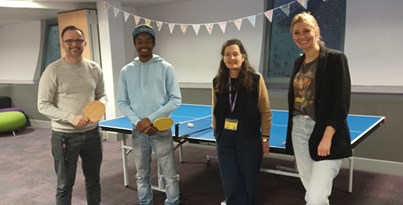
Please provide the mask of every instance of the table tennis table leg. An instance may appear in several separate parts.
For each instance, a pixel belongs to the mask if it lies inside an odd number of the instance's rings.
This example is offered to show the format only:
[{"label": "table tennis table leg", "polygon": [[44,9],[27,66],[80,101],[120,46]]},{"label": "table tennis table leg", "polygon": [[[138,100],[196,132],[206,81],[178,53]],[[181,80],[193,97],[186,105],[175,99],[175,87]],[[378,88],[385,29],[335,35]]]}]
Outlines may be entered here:
[{"label": "table tennis table leg", "polygon": [[274,174],[280,175],[293,177],[297,177],[298,179],[299,175],[298,170],[295,158],[294,156],[293,164],[294,162],[294,166],[292,167],[288,167],[277,165],[276,165],[275,169],[260,168],[260,172],[262,172]]},{"label": "table tennis table leg", "polygon": [[348,193],[350,193],[351,195],[352,191],[353,177],[353,167],[354,163],[353,160],[353,156],[348,158],[349,160],[349,174],[348,189]]},{"label": "table tennis table leg", "polygon": [[182,145],[180,145],[179,148],[179,162],[182,163],[183,162],[182,157]]},{"label": "table tennis table leg", "polygon": [[[129,184],[128,179],[128,170],[127,159],[127,155],[131,150],[130,148],[128,149],[128,146],[126,144],[126,134],[123,134],[121,142],[122,161],[123,165],[123,171],[124,185],[126,188]],[[126,154],[126,150],[128,150],[128,151]]]}]

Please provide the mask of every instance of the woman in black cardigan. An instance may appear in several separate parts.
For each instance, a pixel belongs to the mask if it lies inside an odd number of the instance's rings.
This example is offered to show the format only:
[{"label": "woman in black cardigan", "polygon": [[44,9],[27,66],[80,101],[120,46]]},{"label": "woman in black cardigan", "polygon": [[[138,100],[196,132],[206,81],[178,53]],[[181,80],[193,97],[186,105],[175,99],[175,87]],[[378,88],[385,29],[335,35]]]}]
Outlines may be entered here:
[{"label": "woman in black cardigan", "polygon": [[217,141],[216,146],[222,185],[224,190],[227,205],[256,205],[257,181],[263,153],[269,154],[269,139],[272,113],[270,107],[268,93],[262,76],[256,73],[253,68],[249,65],[248,57],[245,49],[240,40],[232,39],[225,42],[222,48],[221,53],[222,57],[217,75],[213,81],[212,101],[213,111],[213,121],[214,135]]},{"label": "woman in black cardigan", "polygon": [[286,149],[295,156],[300,178],[306,190],[305,199],[308,205],[322,205],[329,204],[329,197],[331,193],[333,180],[340,170],[343,158],[352,156],[349,130],[346,119],[349,112],[350,103],[351,85],[347,59],[342,52],[326,48],[321,40],[320,29],[314,17],[307,13],[303,12],[294,17],[291,24],[291,31],[294,42],[298,48],[302,49],[304,54],[296,60],[290,82],[288,98],[289,110],[289,116]]}]

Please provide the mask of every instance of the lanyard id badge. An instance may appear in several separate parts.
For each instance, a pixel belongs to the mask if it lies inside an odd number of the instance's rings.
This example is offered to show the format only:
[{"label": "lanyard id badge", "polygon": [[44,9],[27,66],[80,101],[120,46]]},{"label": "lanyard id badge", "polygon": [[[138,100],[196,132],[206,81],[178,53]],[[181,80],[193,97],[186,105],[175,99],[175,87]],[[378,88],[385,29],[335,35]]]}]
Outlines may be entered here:
[{"label": "lanyard id badge", "polygon": [[229,100],[231,112],[231,114],[234,110],[237,98],[238,91],[237,89],[234,97],[234,101],[232,98],[232,84],[230,76],[229,78]]},{"label": "lanyard id badge", "polygon": [[226,118],[225,120],[224,127],[225,129],[235,131],[237,130],[238,122],[238,120],[236,119]]}]

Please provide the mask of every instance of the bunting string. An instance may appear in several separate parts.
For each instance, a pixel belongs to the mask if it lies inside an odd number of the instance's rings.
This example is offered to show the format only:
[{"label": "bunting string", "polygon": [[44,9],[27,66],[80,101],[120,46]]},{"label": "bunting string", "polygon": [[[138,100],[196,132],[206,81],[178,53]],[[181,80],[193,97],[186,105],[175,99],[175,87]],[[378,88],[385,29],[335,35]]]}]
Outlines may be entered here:
[{"label": "bunting string", "polygon": [[290,5],[294,3],[298,3],[307,10],[307,5],[309,0],[296,0],[291,2],[263,12],[248,16],[230,20],[217,22],[210,22],[198,24],[184,23],[176,23],[160,21],[160,20],[149,19],[145,17],[136,15],[120,9],[113,6],[106,1],[103,2],[103,7],[105,12],[108,12],[109,8],[112,8],[115,18],[121,13],[122,13],[125,21],[127,22],[129,18],[133,18],[136,26],[143,20],[145,24],[150,25],[153,21],[157,26],[158,31],[160,31],[163,25],[168,25],[169,30],[172,35],[175,27],[178,26],[183,35],[188,31],[188,28],[192,28],[196,35],[198,35],[201,27],[205,27],[210,36],[215,25],[218,25],[222,33],[226,32],[227,25],[230,23],[234,23],[238,31],[240,31],[244,20],[247,19],[250,24],[255,28],[256,21],[256,17],[264,14],[265,17],[272,23],[273,14],[275,10],[281,10],[285,15],[289,16],[290,10]]}]

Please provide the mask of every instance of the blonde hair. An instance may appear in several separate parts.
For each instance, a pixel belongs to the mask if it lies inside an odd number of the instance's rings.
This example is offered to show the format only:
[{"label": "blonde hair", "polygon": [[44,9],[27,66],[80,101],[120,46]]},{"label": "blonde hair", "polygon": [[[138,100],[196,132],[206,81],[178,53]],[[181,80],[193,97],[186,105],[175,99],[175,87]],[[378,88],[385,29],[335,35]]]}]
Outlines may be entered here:
[{"label": "blonde hair", "polygon": [[[301,12],[293,17],[290,28],[290,32],[292,33],[292,30],[295,24],[301,22],[306,23],[319,30],[320,29],[318,24],[314,16],[307,12]],[[326,45],[325,44],[322,40],[322,37],[319,32],[318,44],[322,46]]]}]

